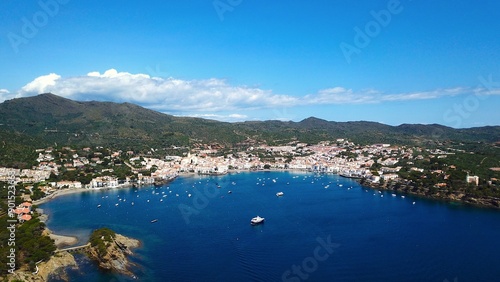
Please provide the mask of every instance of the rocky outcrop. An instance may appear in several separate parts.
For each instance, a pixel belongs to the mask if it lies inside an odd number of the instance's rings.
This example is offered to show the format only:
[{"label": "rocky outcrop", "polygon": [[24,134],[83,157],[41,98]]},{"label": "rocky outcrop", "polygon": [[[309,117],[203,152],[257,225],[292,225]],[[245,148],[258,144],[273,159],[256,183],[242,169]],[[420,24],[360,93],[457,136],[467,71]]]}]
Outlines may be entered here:
[{"label": "rocky outcrop", "polygon": [[70,253],[66,252],[59,252],[51,257],[49,261],[41,263],[37,265],[38,272],[32,272],[25,270],[21,269],[17,271],[13,275],[9,275],[9,281],[13,281],[18,280],[32,282],[41,282],[48,281],[49,276],[56,276],[62,280],[68,281],[66,274],[67,267],[78,268],[77,264],[74,258]]},{"label": "rocky outcrop", "polygon": [[404,181],[387,183],[383,185],[379,185],[378,183],[373,183],[366,181],[360,181],[360,184],[366,187],[368,187],[381,190],[385,190],[413,195],[431,199],[447,201],[454,202],[458,202],[482,207],[493,208],[500,208],[500,198],[490,197],[487,196],[478,198],[468,196],[461,192],[457,192],[449,193],[443,191],[434,193],[435,194],[430,193],[430,188],[426,187],[414,187],[404,184]]},{"label": "rocky outcrop", "polygon": [[[91,246],[87,252],[89,258],[97,262],[100,268],[131,276],[134,276],[130,269],[134,265],[128,260],[128,256],[133,254],[132,250],[140,246],[140,242],[135,239],[129,238],[119,234],[114,234],[114,237],[107,241],[103,240],[104,250],[99,250],[99,246]],[[55,277],[60,280],[68,281],[66,270],[70,267],[77,269],[78,266],[73,255],[65,251],[54,253],[49,261],[38,263],[36,272],[30,271],[25,267],[18,270],[12,275],[7,276],[8,281],[18,281],[41,282],[48,281],[49,277]]]},{"label": "rocky outcrop", "polygon": [[88,257],[97,262],[100,268],[131,276],[134,276],[130,269],[134,265],[128,260],[128,256],[133,254],[131,250],[140,246],[140,241],[126,237],[119,234],[115,234],[117,235],[110,241],[103,242],[106,247],[104,252],[99,251],[98,247],[91,247],[88,252]]},{"label": "rocky outcrop", "polygon": [[472,197],[465,199],[464,202],[471,204],[488,207],[495,208],[500,208],[500,199],[498,198],[491,197],[479,198],[473,198]]},{"label": "rocky outcrop", "polygon": [[56,275],[61,278],[64,278],[66,275],[65,271],[64,271],[67,267],[78,268],[78,266],[74,258],[70,253],[66,252],[59,252],[52,256],[48,262],[40,263],[38,267],[39,271],[38,274],[43,278],[45,282],[50,275]]}]

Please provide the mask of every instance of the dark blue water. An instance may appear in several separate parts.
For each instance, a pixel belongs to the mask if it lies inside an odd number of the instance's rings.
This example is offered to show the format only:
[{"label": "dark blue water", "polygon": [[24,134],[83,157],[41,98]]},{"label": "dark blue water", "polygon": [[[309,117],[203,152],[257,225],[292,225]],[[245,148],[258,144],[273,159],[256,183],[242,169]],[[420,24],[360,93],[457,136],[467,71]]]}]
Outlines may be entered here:
[{"label": "dark blue water", "polygon": [[[55,233],[77,235],[84,243],[93,229],[106,226],[121,234],[141,240],[142,246],[132,259],[138,266],[133,270],[140,281],[413,281],[498,281],[500,274],[500,211],[426,200],[409,196],[405,198],[361,187],[354,181],[336,176],[271,172],[257,172],[226,175],[222,177],[182,177],[161,188],[150,187],[88,192],[60,197],[41,206],[49,215],[48,225]],[[71,281],[131,281],[131,278],[99,271],[95,265],[80,255],[80,270],[70,272]],[[251,227],[249,220],[257,214],[266,218],[265,224]],[[275,196],[278,191],[284,191],[284,197]]]}]

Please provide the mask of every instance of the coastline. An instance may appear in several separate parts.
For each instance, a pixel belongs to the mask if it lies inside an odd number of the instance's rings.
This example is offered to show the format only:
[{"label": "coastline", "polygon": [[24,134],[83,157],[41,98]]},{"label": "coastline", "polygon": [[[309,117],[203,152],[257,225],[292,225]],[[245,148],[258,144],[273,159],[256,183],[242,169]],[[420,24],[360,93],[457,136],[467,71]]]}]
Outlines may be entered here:
[{"label": "coastline", "polygon": [[[398,192],[416,196],[432,200],[438,200],[450,202],[456,202],[473,206],[487,208],[500,209],[500,199],[478,198],[458,198],[450,196],[449,197],[437,196],[431,196],[416,192],[408,191],[403,191],[399,189],[393,189],[392,187],[388,187],[376,185],[371,185],[367,183],[362,183],[358,182],[361,186],[373,189],[377,189]],[[67,189],[59,190],[48,196],[33,202],[34,205],[40,205],[48,202],[60,196],[88,192],[107,190],[130,188],[135,187],[131,184],[122,184],[116,187],[94,188],[85,188]],[[229,175],[234,173],[253,172],[280,172],[315,173],[310,171],[301,169],[280,169],[258,170],[244,170],[239,169],[237,170],[229,170],[227,174],[215,175],[220,176]],[[177,176],[182,176],[191,177],[201,175],[195,172],[182,172]],[[154,186],[154,184],[147,184],[138,187],[150,186]],[[342,176],[337,173],[325,173],[329,174]],[[491,201],[496,201],[497,205],[492,203]]]},{"label": "coastline", "polygon": [[35,205],[40,205],[48,202],[60,196],[82,193],[87,192],[91,192],[116,189],[132,188],[133,186],[129,184],[125,184],[127,185],[122,185],[114,187],[96,188],[76,188],[72,189],[66,188],[67,189],[58,190],[55,192],[45,197],[35,201],[33,201],[34,206]]},{"label": "coastline", "polygon": [[50,201],[51,200],[63,195],[67,195],[72,194],[79,193],[87,191],[89,191],[89,189],[85,188],[76,188],[74,189],[66,189],[58,190],[51,194],[43,198],[33,201],[33,204],[36,205],[40,205]]},{"label": "coastline", "polygon": [[78,243],[78,238],[74,236],[62,235],[53,233],[50,229],[46,228],[44,232],[45,232],[47,236],[54,240],[54,243],[58,249],[75,245]]},{"label": "coastline", "polygon": [[[472,207],[487,208],[492,208],[488,206],[479,204],[475,205],[467,202],[461,199],[454,200],[434,197],[406,191],[398,190],[383,186],[379,187],[374,185],[372,186],[360,183],[361,187],[364,188],[376,189],[388,191],[392,191],[395,193],[399,193],[403,195],[410,195],[424,199],[435,201],[440,201],[449,203],[454,202]],[[107,191],[115,189],[132,188],[132,185],[109,188],[91,189],[84,188],[80,189],[69,189],[63,190],[50,198],[48,197],[44,199],[44,203],[56,198],[60,196],[74,194],[89,191],[100,191],[102,190]],[[47,229],[51,236],[54,240],[59,239],[60,241],[56,241],[57,247],[68,246],[77,244],[78,240],[77,237],[54,234],[48,229]],[[227,175],[242,173],[263,172],[292,172],[314,174],[314,172],[294,169],[274,169],[272,170],[231,170]],[[179,174],[180,177],[195,177],[200,175],[196,173],[190,172]],[[130,248],[136,248],[141,246],[142,242],[138,241],[138,245]],[[139,187],[148,187],[153,186],[153,184],[150,184]],[[339,175],[332,173],[326,173],[330,175]],[[51,269],[48,273],[51,273]]]},{"label": "coastline", "polygon": [[18,281],[37,282],[41,282],[48,281],[48,278],[54,275],[63,279],[63,281],[66,276],[66,269],[70,268],[74,269],[78,269],[78,265],[76,261],[73,256],[68,252],[59,252],[59,253],[52,255],[50,259],[46,262],[42,262],[36,265],[36,271],[32,272],[24,268],[16,270],[13,275],[9,275],[4,281]]},{"label": "coastline", "polygon": [[500,210],[500,199],[492,197],[480,197],[482,198],[467,197],[463,194],[455,195],[456,194],[445,195],[441,194],[431,195],[427,195],[421,191],[412,191],[408,189],[398,189],[393,186],[380,185],[371,183],[362,183],[359,181],[357,182],[363,187],[372,189],[376,189],[384,191],[390,191],[395,193],[399,193],[405,195],[409,195],[420,198],[428,200],[449,203],[456,203],[468,206],[480,208],[485,208],[495,210]]}]

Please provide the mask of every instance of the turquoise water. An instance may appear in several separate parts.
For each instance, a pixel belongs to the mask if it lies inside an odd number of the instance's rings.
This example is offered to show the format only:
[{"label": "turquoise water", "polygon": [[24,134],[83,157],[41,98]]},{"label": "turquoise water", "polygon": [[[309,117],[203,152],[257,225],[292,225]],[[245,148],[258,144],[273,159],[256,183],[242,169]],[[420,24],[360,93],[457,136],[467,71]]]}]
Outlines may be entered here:
[{"label": "turquoise water", "polygon": [[[49,216],[48,226],[56,233],[75,235],[85,242],[93,229],[106,226],[121,234],[141,240],[143,245],[132,259],[138,265],[133,270],[140,281],[432,281],[497,281],[500,276],[500,211],[440,202],[382,192],[361,187],[355,181],[333,175],[320,175],[280,172],[255,172],[213,177],[204,176],[182,177],[165,186],[98,191],[63,196],[41,206]],[[131,278],[99,271],[95,265],[80,255],[81,270],[70,272],[71,281],[133,281]],[[265,217],[265,224],[250,226],[250,219],[257,215]],[[284,192],[284,197],[275,196],[278,191]]]}]

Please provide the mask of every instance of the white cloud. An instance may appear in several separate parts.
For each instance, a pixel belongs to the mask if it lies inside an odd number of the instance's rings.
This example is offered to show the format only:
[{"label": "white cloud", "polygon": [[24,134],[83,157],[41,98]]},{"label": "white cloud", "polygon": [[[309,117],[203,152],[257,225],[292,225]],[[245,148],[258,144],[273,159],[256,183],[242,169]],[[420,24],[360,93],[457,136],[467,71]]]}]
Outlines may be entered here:
[{"label": "white cloud", "polygon": [[5,89],[0,89],[0,102],[11,99],[20,97],[20,95],[15,93],[11,93],[9,90]]},{"label": "white cloud", "polygon": [[54,73],[51,73],[51,74],[39,77],[34,80],[26,85],[21,89],[21,94],[26,93],[38,93],[36,94],[47,92],[49,91],[46,91],[52,87],[56,86],[57,81],[62,77]]},{"label": "white cloud", "polygon": [[499,91],[487,91],[486,89],[478,88],[473,88],[459,87],[443,89],[438,89],[430,91],[412,92],[391,94],[383,93],[383,92],[371,89],[356,92],[351,89],[347,89],[339,87],[321,90],[316,94],[304,96],[306,104],[364,104],[397,101],[423,100],[436,99],[443,97],[471,94],[482,95],[489,95],[500,94]]},{"label": "white cloud", "polygon": [[474,90],[469,88],[468,88],[456,87],[458,88],[440,89],[431,91],[423,92],[412,92],[408,93],[396,94],[383,95],[380,97],[382,101],[398,101],[415,100],[430,99],[434,99],[447,96],[453,96],[470,93]]},{"label": "white cloud", "polygon": [[230,114],[228,117],[236,119],[245,119],[249,117],[247,115],[237,114]]},{"label": "white cloud", "polygon": [[226,115],[222,114],[191,114],[190,117],[196,117],[200,118],[211,119],[222,121],[231,122],[243,121],[248,120],[249,117],[247,115],[237,114],[230,114]]},{"label": "white cloud", "polygon": [[10,98],[36,95],[41,93],[50,92],[65,97],[77,100],[100,100],[120,102],[132,102],[161,112],[172,113],[187,113],[191,116],[195,116],[227,120],[241,120],[249,117],[244,112],[230,113],[245,110],[272,109],[279,109],[295,107],[304,105],[347,104],[360,104],[429,99],[437,99],[441,97],[471,94],[482,95],[500,95],[499,89],[471,88],[460,87],[419,92],[397,93],[385,93],[378,90],[370,89],[357,91],[341,87],[334,87],[320,90],[316,93],[302,96],[278,95],[269,90],[241,85],[235,86],[222,79],[214,78],[199,80],[187,80],[168,78],[152,77],[146,74],[135,74],[109,69],[103,73],[97,72],[90,72],[86,75],[73,77],[62,77],[54,73],[38,77],[23,87],[16,93],[11,93],[4,89],[0,90],[0,99],[4,100]]},{"label": "white cloud", "polygon": [[304,101],[308,104],[330,104],[363,103],[372,103],[372,96],[368,95],[365,93],[356,93],[351,89],[346,89],[342,87],[337,87],[333,88],[320,90],[317,94],[304,96]]},{"label": "white cloud", "polygon": [[55,74],[39,77],[29,83],[20,90],[21,96],[29,96],[49,92],[69,98],[80,100],[99,100],[126,101],[140,104],[161,111],[211,111],[232,110],[246,108],[270,108],[274,106],[283,104],[296,103],[297,98],[283,95],[277,95],[268,90],[244,86],[232,86],[223,80],[214,78],[202,80],[183,80],[172,78],[165,78],[151,77],[145,74],[133,74],[125,72],[118,72],[111,68],[102,74],[98,72],[91,72],[84,76],[62,78]]}]

